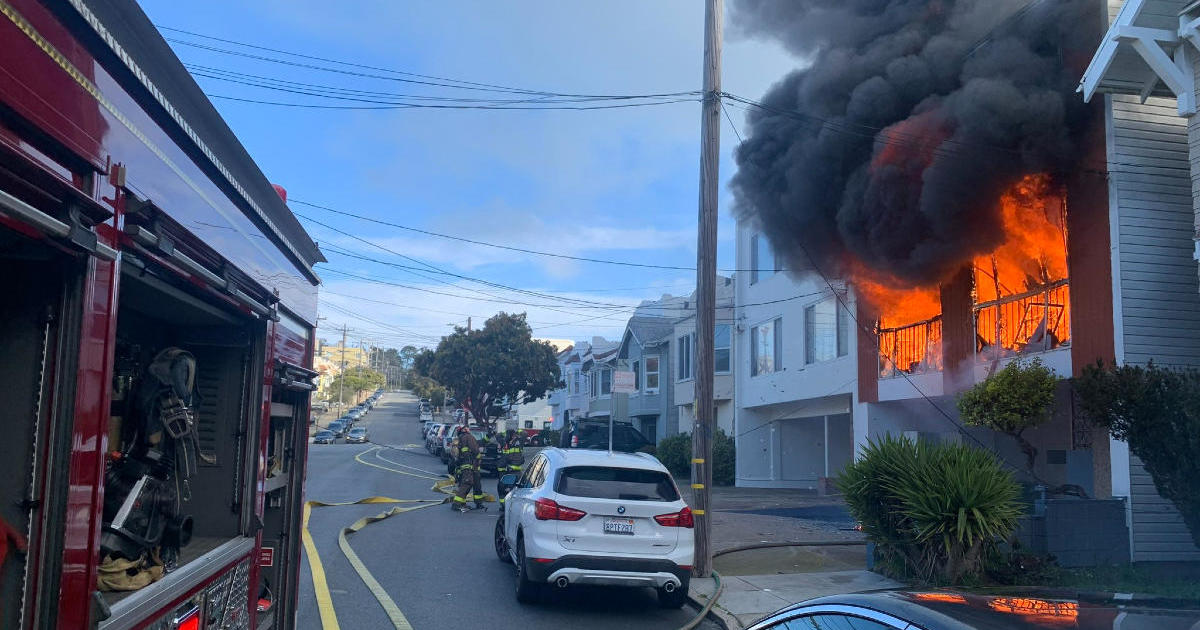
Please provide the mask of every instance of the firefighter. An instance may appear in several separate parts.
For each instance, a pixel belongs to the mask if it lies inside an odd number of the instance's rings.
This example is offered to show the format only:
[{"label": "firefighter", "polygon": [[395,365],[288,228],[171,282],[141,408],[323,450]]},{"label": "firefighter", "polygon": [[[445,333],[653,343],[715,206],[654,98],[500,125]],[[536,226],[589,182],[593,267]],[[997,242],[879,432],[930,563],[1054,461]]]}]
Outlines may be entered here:
[{"label": "firefighter", "polygon": [[476,508],[484,507],[480,476],[478,467],[481,451],[478,443],[466,426],[460,425],[457,429],[457,445],[454,452],[456,464],[455,474],[458,481],[458,487],[452,502],[452,509],[462,512],[467,511],[467,496],[471,495],[475,503]]},{"label": "firefighter", "polygon": [[505,458],[507,462],[507,472],[512,473],[520,473],[523,463],[523,456],[524,436],[522,431],[516,430],[509,430],[507,438],[502,454]]},{"label": "firefighter", "polygon": [[[522,438],[522,431],[508,430],[505,435],[506,439],[501,442],[500,459],[498,466],[498,477],[502,478],[506,473],[520,474],[523,462]],[[497,496],[502,507],[506,499],[498,479],[497,486]]]}]

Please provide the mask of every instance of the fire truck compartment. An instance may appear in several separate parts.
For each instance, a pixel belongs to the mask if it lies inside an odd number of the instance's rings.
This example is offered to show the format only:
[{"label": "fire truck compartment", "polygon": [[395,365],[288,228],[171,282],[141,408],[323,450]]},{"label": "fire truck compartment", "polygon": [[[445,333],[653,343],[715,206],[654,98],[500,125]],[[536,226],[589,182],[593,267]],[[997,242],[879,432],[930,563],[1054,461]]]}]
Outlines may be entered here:
[{"label": "fire truck compartment", "polygon": [[0,408],[4,411],[4,437],[0,441],[0,628],[18,628],[19,620],[35,614],[30,599],[38,592],[54,588],[58,577],[48,572],[38,575],[39,558],[30,556],[29,549],[52,558],[61,548],[44,542],[61,538],[61,505],[43,500],[58,485],[65,485],[65,476],[46,478],[48,462],[62,462],[69,448],[69,440],[52,426],[69,415],[62,407],[61,400],[70,396],[69,382],[55,382],[55,372],[69,372],[74,364],[59,353],[73,342],[63,339],[65,306],[78,294],[68,291],[69,286],[77,291],[81,265],[55,248],[0,227],[0,260],[7,282],[4,298],[0,300],[0,346],[5,360],[0,363]]},{"label": "fire truck compartment", "polygon": [[[104,593],[107,600],[119,614],[117,603],[127,598],[138,602],[139,607],[151,606],[161,600],[154,593],[177,593],[179,582],[202,580],[213,570],[210,551],[236,547],[251,534],[250,519],[256,442],[260,420],[254,398],[262,393],[254,384],[261,383],[264,327],[252,317],[218,306],[219,302],[177,281],[169,273],[153,271],[153,266],[125,264],[119,291],[113,386],[113,398],[108,435],[110,453],[124,453],[127,458],[138,452],[138,424],[148,422],[132,402],[156,355],[167,348],[180,348],[195,356],[195,398],[192,404],[198,450],[195,472],[186,478],[177,462],[171,466],[168,483],[175,487],[177,513],[192,517],[192,540],[180,549],[176,566],[160,580],[138,590],[136,599],[127,590]],[[124,489],[106,486],[106,493]]]}]

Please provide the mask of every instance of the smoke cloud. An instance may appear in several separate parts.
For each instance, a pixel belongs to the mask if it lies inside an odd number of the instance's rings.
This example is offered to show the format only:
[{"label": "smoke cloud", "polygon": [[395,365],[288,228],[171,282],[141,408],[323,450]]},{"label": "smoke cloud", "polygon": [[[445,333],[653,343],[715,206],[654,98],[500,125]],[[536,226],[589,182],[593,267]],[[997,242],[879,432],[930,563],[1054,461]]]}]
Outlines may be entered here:
[{"label": "smoke cloud", "polygon": [[730,26],[750,36],[774,38],[812,64],[785,77],[760,100],[765,108],[749,108],[749,135],[736,151],[738,170],[732,181],[739,215],[757,218],[778,253],[796,269],[810,268],[809,254],[824,273],[847,275],[859,273],[895,287],[932,286],[946,278],[974,256],[994,249],[1004,237],[998,200],[1002,192],[1027,174],[1070,171],[1077,151],[1073,144],[1085,107],[1073,90],[1096,39],[1101,7],[1098,0],[842,0],[734,0]]}]

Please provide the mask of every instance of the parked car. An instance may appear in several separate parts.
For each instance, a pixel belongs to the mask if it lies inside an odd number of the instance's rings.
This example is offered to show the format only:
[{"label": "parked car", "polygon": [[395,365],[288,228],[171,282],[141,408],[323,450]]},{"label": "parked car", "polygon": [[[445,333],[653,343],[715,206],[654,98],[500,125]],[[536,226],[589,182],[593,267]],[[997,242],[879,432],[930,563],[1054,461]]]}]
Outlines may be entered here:
[{"label": "parked car", "polygon": [[428,425],[428,429],[426,432],[426,449],[432,454],[436,455],[435,448],[437,442],[440,438],[440,432],[445,425],[442,423],[436,423]]},{"label": "parked car", "polygon": [[428,411],[422,411],[419,415],[419,422],[425,423],[427,422],[431,422],[433,419],[432,413]]},{"label": "parked car", "polygon": [[335,435],[331,430],[321,430],[314,435],[313,442],[315,444],[330,444],[334,443]]},{"label": "parked car", "polygon": [[982,595],[946,590],[931,591],[896,591],[828,596],[789,606],[755,623],[749,630],[777,630],[838,628],[880,630],[918,628],[966,630],[1072,628],[1080,630],[1094,630],[1118,628],[1133,630],[1188,630],[1200,624],[1200,610],[1173,610],[1156,606],[1152,609],[1128,602],[1092,603],[1042,595],[1024,590],[1010,595]]},{"label": "parked car", "polygon": [[498,490],[507,499],[494,532],[494,546],[499,559],[516,564],[516,599],[523,603],[533,602],[548,594],[550,586],[560,590],[575,585],[600,584],[633,587],[655,586],[662,607],[679,608],[686,602],[694,556],[693,516],[666,468],[652,456],[642,453],[605,453],[581,449],[545,448],[534,457],[519,477],[513,472],[502,476]]},{"label": "parked car", "polygon": [[346,443],[365,443],[369,441],[367,434],[367,429],[363,427],[356,427],[351,429],[346,433],[345,440]]},{"label": "parked car", "polygon": [[335,438],[343,437],[345,433],[347,425],[343,422],[338,420],[332,422],[327,426],[327,430],[333,433]]},{"label": "parked car", "polygon": [[324,412],[329,410],[329,403],[326,401],[312,401],[310,404],[311,411]]},{"label": "parked car", "polygon": [[[579,419],[572,421],[569,427],[561,433],[559,446],[563,448],[573,448],[609,450],[609,423],[607,419]],[[653,454],[655,450],[654,443],[648,439],[630,423],[618,421],[612,424],[613,451],[630,452],[644,452]]]}]

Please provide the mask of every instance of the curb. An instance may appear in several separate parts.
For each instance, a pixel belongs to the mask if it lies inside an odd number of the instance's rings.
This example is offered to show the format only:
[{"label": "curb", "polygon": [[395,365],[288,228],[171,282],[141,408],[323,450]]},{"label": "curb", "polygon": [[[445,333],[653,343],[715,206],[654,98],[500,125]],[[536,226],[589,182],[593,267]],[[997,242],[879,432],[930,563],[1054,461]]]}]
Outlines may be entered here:
[{"label": "curb", "polygon": [[[719,604],[715,604],[709,611],[706,617],[714,622],[725,630],[741,630],[742,627],[735,617],[719,608]],[[708,602],[706,598],[702,599],[697,597],[689,590],[688,597],[688,603],[695,608],[697,612],[701,611]]]}]

